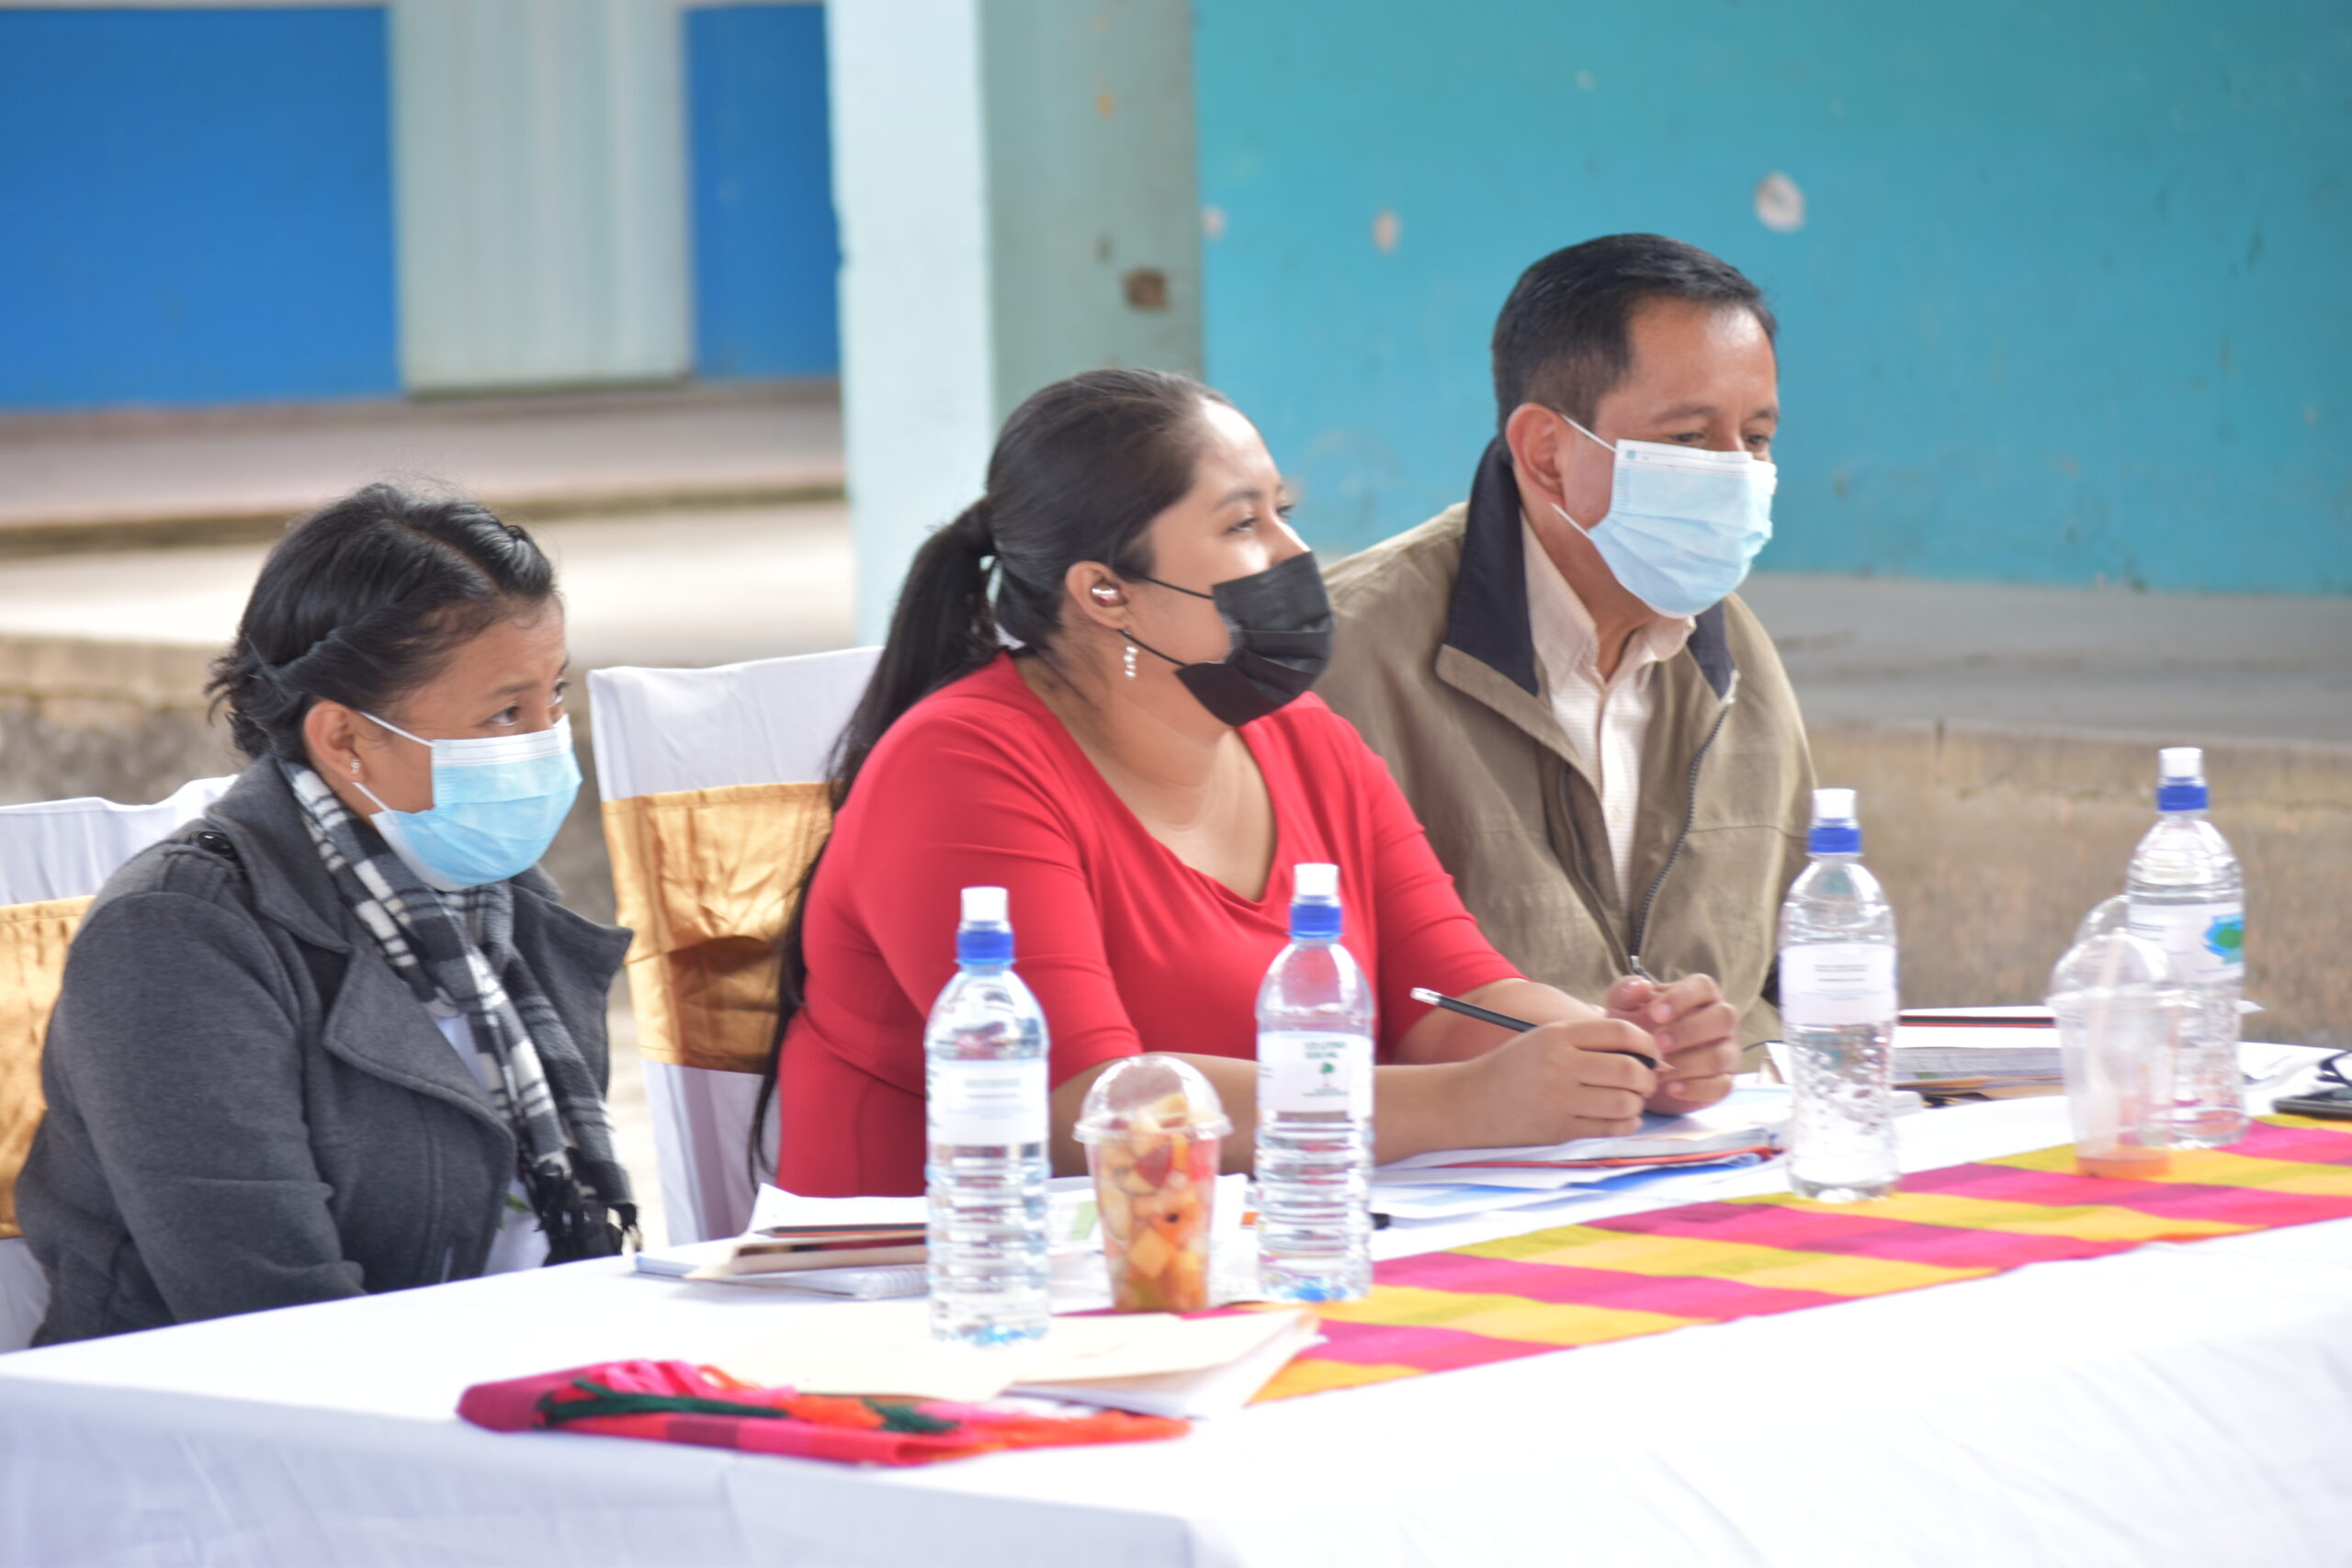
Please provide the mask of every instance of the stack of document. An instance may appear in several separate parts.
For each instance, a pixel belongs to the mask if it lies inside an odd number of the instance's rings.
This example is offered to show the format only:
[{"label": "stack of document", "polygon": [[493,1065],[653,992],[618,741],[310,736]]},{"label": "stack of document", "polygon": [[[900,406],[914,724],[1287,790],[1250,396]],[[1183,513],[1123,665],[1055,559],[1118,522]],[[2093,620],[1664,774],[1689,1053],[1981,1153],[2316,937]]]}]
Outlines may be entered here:
[{"label": "stack of document", "polygon": [[764,1188],[746,1235],[639,1252],[634,1259],[635,1271],[651,1276],[868,1299],[922,1293],[925,1289],[923,1231],[927,1209],[923,1198],[808,1199]]},{"label": "stack of document", "polygon": [[2007,1098],[2024,1094],[2062,1092],[2064,1079],[2053,1015],[2040,1007],[1971,1010],[1944,1010],[1905,1012],[1898,1021],[1893,1049],[1895,1088],[1914,1089],[1931,1101],[1962,1097]]},{"label": "stack of document", "polygon": [[649,1276],[815,1293],[863,1300],[920,1294],[926,1290],[926,1269],[921,1262],[805,1268],[783,1273],[736,1269],[736,1254],[744,1238],[728,1238],[643,1251],[634,1256],[635,1271]]},{"label": "stack of document", "polygon": [[1444,1220],[1493,1210],[1555,1201],[1582,1192],[1595,1194],[1683,1172],[1745,1168],[1773,1156],[1788,1117],[1789,1091],[1780,1086],[1747,1086],[1703,1111],[1679,1117],[1646,1116],[1641,1132],[1624,1138],[1576,1140],[1554,1145],[1443,1151],[1411,1156],[1374,1171],[1374,1207],[1395,1222]]}]

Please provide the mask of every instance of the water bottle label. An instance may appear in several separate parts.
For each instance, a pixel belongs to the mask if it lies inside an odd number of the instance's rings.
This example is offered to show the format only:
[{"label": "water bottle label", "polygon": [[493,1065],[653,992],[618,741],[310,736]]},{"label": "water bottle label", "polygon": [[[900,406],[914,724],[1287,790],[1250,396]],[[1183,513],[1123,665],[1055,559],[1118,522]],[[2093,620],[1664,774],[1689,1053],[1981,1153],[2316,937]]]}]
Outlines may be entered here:
[{"label": "water bottle label", "polygon": [[928,1135],[931,1144],[962,1145],[1014,1145],[1041,1143],[1047,1138],[1049,1121],[1046,1064],[1043,1059],[933,1061],[928,1065],[926,1103]]},{"label": "water bottle label", "polygon": [[1796,1027],[1835,1027],[1891,1022],[1898,1010],[1895,950],[1881,943],[1810,943],[1783,949],[1780,960],[1780,995],[1783,1022]]},{"label": "water bottle label", "polygon": [[1259,1035],[1258,1105],[1261,1112],[1291,1113],[1345,1111],[1360,1119],[1373,1114],[1373,1052],[1370,1039],[1361,1035],[1329,1035],[1302,1032],[1269,1032]]},{"label": "water bottle label", "polygon": [[2161,946],[2172,961],[2177,980],[2191,983],[2238,977],[2243,972],[2243,903],[2217,902],[2160,906],[2132,905],[2127,923],[2131,933]]}]

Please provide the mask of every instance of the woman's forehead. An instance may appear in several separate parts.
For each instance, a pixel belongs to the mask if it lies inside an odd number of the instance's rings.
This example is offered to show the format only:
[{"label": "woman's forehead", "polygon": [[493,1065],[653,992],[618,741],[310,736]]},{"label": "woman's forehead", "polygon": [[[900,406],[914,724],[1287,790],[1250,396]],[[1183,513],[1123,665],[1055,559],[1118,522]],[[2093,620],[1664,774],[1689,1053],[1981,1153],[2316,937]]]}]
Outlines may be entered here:
[{"label": "woman's forehead", "polygon": [[1221,403],[1207,403],[1193,497],[1198,500],[1205,491],[1210,501],[1220,502],[1238,487],[1268,491],[1280,488],[1280,475],[1258,429],[1238,411]]},{"label": "woman's forehead", "polygon": [[485,693],[502,691],[516,684],[535,684],[568,663],[564,617],[560,607],[550,606],[527,619],[501,619],[458,647],[434,684],[454,693]]}]

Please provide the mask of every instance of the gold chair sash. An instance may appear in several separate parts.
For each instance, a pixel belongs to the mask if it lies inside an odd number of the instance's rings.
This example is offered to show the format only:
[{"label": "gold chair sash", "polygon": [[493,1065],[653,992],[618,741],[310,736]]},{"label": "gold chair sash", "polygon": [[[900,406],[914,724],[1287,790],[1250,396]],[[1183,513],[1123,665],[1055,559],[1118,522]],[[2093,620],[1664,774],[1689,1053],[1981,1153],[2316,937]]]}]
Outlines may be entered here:
[{"label": "gold chair sash", "polygon": [[627,962],[640,1055],[650,1060],[707,1069],[760,1073],[770,1054],[777,1008],[777,941],[783,933],[801,876],[825,840],[831,821],[828,788],[822,782],[730,786],[607,800],[602,806],[620,921],[636,932]]},{"label": "gold chair sash", "polygon": [[20,1235],[14,1197],[15,1185],[46,1107],[40,1083],[40,1064],[47,1025],[61,990],[67,950],[91,898],[86,897],[0,908],[0,1239]]}]

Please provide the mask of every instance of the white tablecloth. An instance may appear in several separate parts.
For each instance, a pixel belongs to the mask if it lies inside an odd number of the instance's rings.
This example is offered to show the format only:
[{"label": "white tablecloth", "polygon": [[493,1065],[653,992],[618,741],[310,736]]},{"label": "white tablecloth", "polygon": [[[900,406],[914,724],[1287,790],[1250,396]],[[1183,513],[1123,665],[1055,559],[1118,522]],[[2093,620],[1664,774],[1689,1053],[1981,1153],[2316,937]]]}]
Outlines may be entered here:
[{"label": "white tablecloth", "polygon": [[[714,1357],[820,1306],[634,1277],[598,1262],[0,1357],[0,1563],[776,1563],[1231,1564],[1797,1563],[2340,1564],[2352,1561],[2352,1220],[2025,1269],[1990,1279],[1280,1403],[1207,1424],[1171,1444],[1001,1455],[913,1471],[878,1471],[565,1434],[489,1435],[449,1414],[465,1385],[602,1359]],[[2037,1100],[1938,1111],[1905,1122],[1905,1165],[1916,1169],[2064,1141],[2062,1103]],[[1591,1209],[1420,1233],[1446,1244],[1600,1213]]]}]

